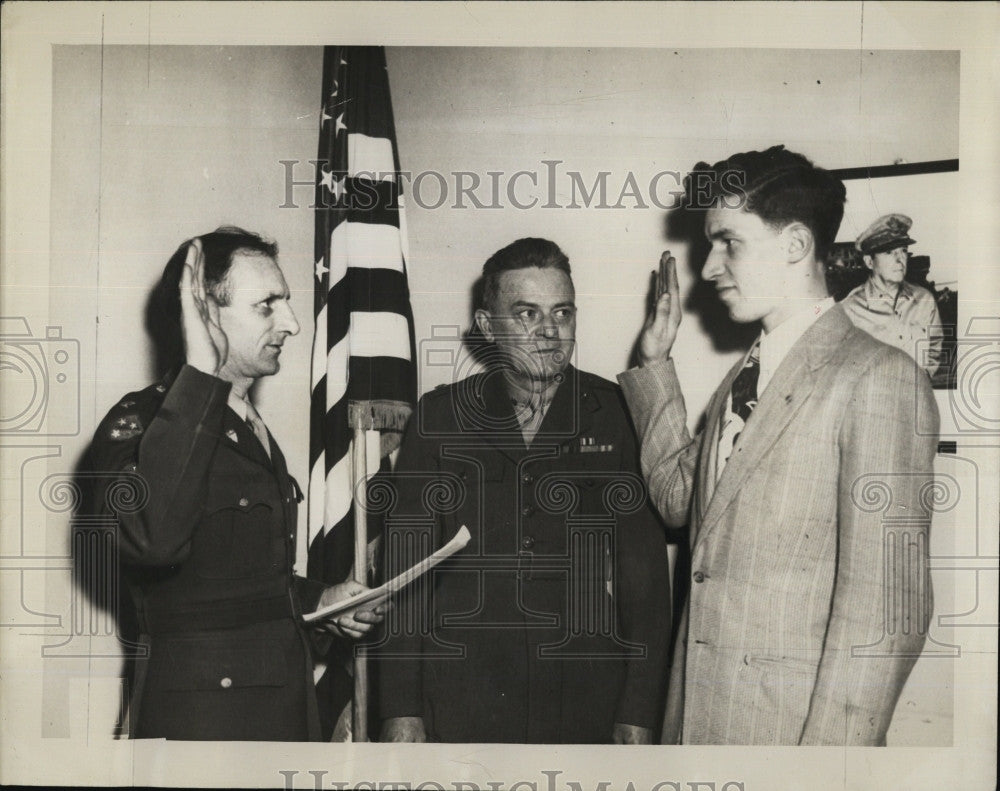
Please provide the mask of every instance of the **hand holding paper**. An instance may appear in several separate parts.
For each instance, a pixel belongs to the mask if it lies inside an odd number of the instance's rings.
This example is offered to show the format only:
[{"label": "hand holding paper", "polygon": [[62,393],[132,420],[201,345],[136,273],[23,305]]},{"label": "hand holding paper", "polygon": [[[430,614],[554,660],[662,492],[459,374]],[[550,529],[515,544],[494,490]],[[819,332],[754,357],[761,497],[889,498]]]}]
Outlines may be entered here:
[{"label": "hand holding paper", "polygon": [[[316,624],[321,628],[338,636],[354,639],[360,639],[375,625],[383,621],[385,613],[394,606],[390,600],[380,604],[376,603],[332,616]],[[371,591],[371,589],[353,580],[349,580],[343,583],[327,588],[319,600],[318,607],[320,609],[361,596]]]},{"label": "hand holding paper", "polygon": [[374,623],[380,622],[384,613],[391,606],[390,597],[402,588],[466,546],[471,536],[464,524],[449,542],[426,558],[378,588],[368,589],[358,583],[346,583],[330,588],[321,599],[318,607],[314,612],[305,614],[302,619],[308,623],[323,620],[333,620],[351,636],[355,636],[345,626],[341,626],[341,621],[356,632],[360,627],[349,622],[353,619],[356,624],[368,625],[356,636],[360,636],[371,628],[369,616],[377,618]]}]

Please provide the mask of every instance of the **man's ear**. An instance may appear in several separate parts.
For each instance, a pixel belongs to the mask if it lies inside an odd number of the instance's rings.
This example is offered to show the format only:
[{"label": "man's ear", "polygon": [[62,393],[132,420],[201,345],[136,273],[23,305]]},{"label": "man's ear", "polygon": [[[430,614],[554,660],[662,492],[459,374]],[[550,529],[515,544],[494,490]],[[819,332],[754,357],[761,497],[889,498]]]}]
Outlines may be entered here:
[{"label": "man's ear", "polygon": [[476,324],[484,338],[490,342],[495,342],[491,324],[491,315],[486,309],[477,309],[474,314]]},{"label": "man's ear", "polygon": [[784,228],[784,233],[786,241],[786,252],[789,264],[795,264],[812,254],[815,249],[815,243],[813,235],[809,228],[804,223],[794,222]]},{"label": "man's ear", "polygon": [[870,270],[874,270],[874,261],[873,256],[867,254],[862,256],[865,266]]}]

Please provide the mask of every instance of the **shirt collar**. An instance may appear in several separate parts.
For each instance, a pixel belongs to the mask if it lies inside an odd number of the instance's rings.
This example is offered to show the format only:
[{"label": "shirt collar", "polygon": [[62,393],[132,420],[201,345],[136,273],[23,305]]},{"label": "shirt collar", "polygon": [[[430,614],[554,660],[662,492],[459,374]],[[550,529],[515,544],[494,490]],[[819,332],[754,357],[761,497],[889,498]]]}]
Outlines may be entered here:
[{"label": "shirt collar", "polygon": [[246,421],[248,414],[248,406],[246,401],[230,391],[227,402],[229,407],[243,420]]},{"label": "shirt collar", "polygon": [[516,406],[532,405],[537,407],[538,404],[546,405],[551,402],[559,385],[558,381],[554,380],[543,387],[536,387],[526,388],[514,382],[511,378],[505,377],[504,385],[512,403]]},{"label": "shirt collar", "polygon": [[795,313],[769,332],[762,332],[759,340],[760,348],[760,371],[758,381],[758,395],[762,393],[778,367],[801,336],[828,310],[835,304],[833,297],[827,297]]},{"label": "shirt collar", "polygon": [[873,277],[869,277],[865,284],[865,296],[870,301],[880,300],[892,303],[899,299],[913,299],[913,290],[910,284],[905,280],[901,282],[898,290],[898,294],[884,291],[877,286]]},{"label": "shirt collar", "polygon": [[505,385],[515,416],[522,428],[528,424],[539,423],[550,405],[559,387],[559,380],[554,380],[543,387],[539,385],[531,388],[526,388],[505,377]]}]

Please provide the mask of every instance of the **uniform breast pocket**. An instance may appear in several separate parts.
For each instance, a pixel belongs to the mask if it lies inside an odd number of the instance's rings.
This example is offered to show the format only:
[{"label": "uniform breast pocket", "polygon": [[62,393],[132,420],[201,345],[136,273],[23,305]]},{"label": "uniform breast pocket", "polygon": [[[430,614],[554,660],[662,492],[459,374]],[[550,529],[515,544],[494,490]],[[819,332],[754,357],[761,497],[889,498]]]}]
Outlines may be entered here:
[{"label": "uniform breast pocket", "polygon": [[504,521],[503,517],[514,509],[513,492],[503,490],[506,466],[497,453],[487,454],[455,453],[439,460],[439,469],[434,480],[434,485],[448,494],[447,498],[441,497],[427,510],[437,517],[442,517],[449,535],[463,525],[467,526],[473,536],[473,548],[480,546],[480,539],[486,531]]},{"label": "uniform breast pocket", "polygon": [[641,482],[636,475],[622,471],[620,455],[612,452],[591,454],[569,454],[550,464],[549,469],[539,480],[537,495],[541,506],[547,511],[554,513],[564,513],[576,516],[598,516],[609,517],[617,514],[634,499],[641,496]]},{"label": "uniform breast pocket", "polygon": [[280,545],[280,504],[259,494],[255,496],[243,482],[243,486],[218,485],[210,488],[203,517],[194,533],[192,554],[197,574],[205,579],[240,579],[268,575],[277,571],[281,561],[275,546]]}]

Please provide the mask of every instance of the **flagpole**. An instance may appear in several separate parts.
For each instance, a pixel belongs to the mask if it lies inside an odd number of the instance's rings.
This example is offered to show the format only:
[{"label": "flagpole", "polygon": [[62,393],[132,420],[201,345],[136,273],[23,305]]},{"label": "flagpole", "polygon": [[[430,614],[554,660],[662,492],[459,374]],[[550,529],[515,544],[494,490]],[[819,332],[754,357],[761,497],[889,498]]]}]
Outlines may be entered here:
[{"label": "flagpole", "polygon": [[[353,445],[353,456],[354,530],[355,534],[354,561],[354,580],[366,586],[370,583],[367,577],[367,544],[368,546],[366,505],[367,495],[367,430],[359,422],[354,426]],[[368,707],[367,658],[364,645],[356,645],[354,657],[354,684],[352,734],[352,742],[367,742]]]}]

